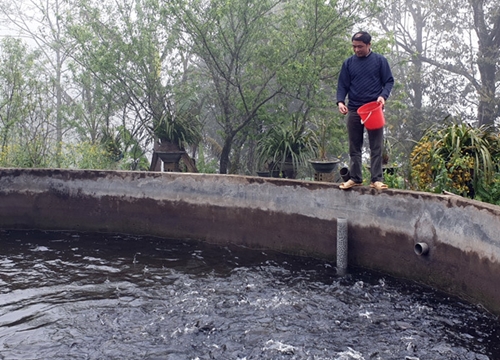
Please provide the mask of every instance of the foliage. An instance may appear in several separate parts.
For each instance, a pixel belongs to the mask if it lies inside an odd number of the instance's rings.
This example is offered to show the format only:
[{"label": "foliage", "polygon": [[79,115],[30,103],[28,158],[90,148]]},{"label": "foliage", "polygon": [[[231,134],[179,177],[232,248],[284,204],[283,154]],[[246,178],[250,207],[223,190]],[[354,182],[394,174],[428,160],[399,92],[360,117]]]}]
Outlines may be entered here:
[{"label": "foliage", "polygon": [[[378,17],[378,21],[386,33],[392,33],[394,40],[394,62],[404,64],[399,69],[403,71],[402,76],[407,95],[416,109],[421,110],[425,107],[441,109],[453,108],[453,112],[460,112],[463,119],[467,116],[479,125],[492,125],[498,116],[498,88],[500,48],[500,37],[496,35],[500,26],[500,3],[495,0],[473,1],[455,1],[451,7],[449,2],[430,1],[426,2],[417,2],[380,0],[379,4],[383,10]],[[472,110],[477,110],[477,114],[472,114]],[[475,103],[477,106],[468,106]]]},{"label": "foliage", "polygon": [[167,141],[178,146],[180,150],[183,149],[189,144],[198,144],[201,140],[201,125],[197,120],[197,118],[185,118],[180,116],[175,117],[170,114],[164,114],[161,118],[153,121],[153,125],[150,130],[162,141]]},{"label": "foliage", "polygon": [[[54,162],[57,152],[53,149],[58,145],[54,138],[55,130],[53,123],[51,101],[46,94],[52,89],[49,85],[51,82],[39,61],[39,53],[31,51],[28,46],[18,39],[6,38],[1,40],[0,65],[0,150],[3,154],[4,160],[8,166],[31,167],[42,167],[58,165]],[[12,158],[15,153],[17,158]]]},{"label": "foliage", "polygon": [[96,144],[88,142],[83,142],[75,145],[69,144],[65,144],[62,149],[62,165],[64,168],[77,169],[117,169],[119,165],[115,158],[113,158],[106,148],[100,144]]},{"label": "foliage", "polygon": [[[98,144],[92,144],[87,142],[74,145],[64,144],[59,159],[62,161],[61,168],[80,169],[117,169],[119,166],[119,162],[112,158],[105,148]],[[21,144],[17,144],[4,147],[0,153],[0,167],[32,168],[53,167],[55,160],[53,157],[36,157],[37,151],[32,151]],[[37,146],[35,143],[33,147]]]},{"label": "foliage", "polygon": [[497,169],[495,164],[500,154],[500,144],[499,137],[491,132],[487,127],[474,128],[466,124],[437,125],[430,127],[414,148],[411,157],[411,180],[413,186],[416,190],[438,192],[447,191],[465,196],[474,197],[476,191],[482,186],[491,184]]},{"label": "foliage", "polygon": [[488,184],[482,184],[476,192],[476,200],[477,200],[497,205],[500,205],[500,173],[496,172],[492,181],[492,182]]},{"label": "foliage", "polygon": [[334,137],[339,127],[339,123],[337,122],[335,118],[328,118],[325,116],[312,116],[310,122],[312,126],[309,135],[309,144],[313,153],[315,154],[315,160],[319,160],[324,161],[329,159],[328,153],[331,148],[331,144]]},{"label": "foliage", "polygon": [[40,155],[39,147],[43,147],[43,143],[39,141],[32,142],[29,148],[27,148],[20,143],[7,146],[4,146],[0,152],[0,167],[36,168],[49,167],[51,164],[46,161],[50,160]]},{"label": "foliage", "polygon": [[270,170],[282,168],[283,164],[290,163],[295,167],[299,166],[306,163],[308,154],[310,150],[309,132],[305,131],[303,126],[298,126],[293,122],[287,123],[279,123],[271,127],[264,133],[258,141],[257,146],[258,157],[261,164],[268,164]]},{"label": "foliage", "polygon": [[175,14],[186,34],[184,47],[191,50],[200,62],[196,68],[205,74],[205,79],[211,79],[208,83],[206,108],[211,118],[220,128],[219,134],[221,138],[220,173],[227,173],[229,168],[239,168],[235,163],[241,158],[242,150],[252,151],[252,142],[242,142],[245,138],[254,136],[263,124],[262,109],[273,103],[277,112],[285,111],[295,100],[309,103],[307,107],[317,106],[331,94],[329,88],[347,54],[346,49],[348,45],[344,36],[356,18],[356,11],[365,2],[357,1],[344,4],[338,2],[253,0],[245,1],[212,1],[201,4],[198,0],[174,0],[169,3],[169,12]]},{"label": "foliage", "polygon": [[399,173],[398,169],[391,169],[394,171],[391,171],[385,170],[383,174],[384,178],[384,182],[388,185],[389,188],[394,189],[406,189],[406,182],[404,176],[403,176]]},{"label": "foliage", "polygon": [[[383,182],[388,185],[389,188],[394,189],[408,189],[408,183],[405,172],[403,167],[397,166],[392,167],[383,167],[383,178],[384,178]],[[369,166],[365,165],[362,168],[362,175],[363,179],[371,179],[371,172]]]},{"label": "foliage", "polygon": [[196,164],[197,168],[198,169],[200,173],[207,173],[212,174],[217,173],[217,159],[209,159],[205,156],[205,152],[202,147],[201,147],[198,152],[198,156]]},{"label": "foliage", "polygon": [[[76,46],[72,56],[85,70],[88,75],[101,83],[82,81],[85,86],[99,90],[98,95],[106,95],[106,99],[114,105],[106,109],[106,120],[110,119],[109,114],[121,110],[123,120],[120,126],[130,133],[128,137],[134,141],[133,145],[134,153],[139,154],[139,146],[146,147],[158,139],[163,143],[169,143],[180,149],[184,149],[188,145],[197,145],[201,138],[201,127],[191,101],[197,98],[185,90],[190,88],[182,85],[183,77],[178,45],[178,31],[172,28],[172,18],[163,10],[161,2],[144,0],[122,1],[107,3],[89,0],[80,2],[80,6],[86,11],[68,16],[68,33],[74,40]],[[131,167],[137,166],[139,157],[132,157]],[[118,124],[108,122],[104,128],[109,130]],[[95,100],[101,102],[104,98],[100,96]]]},{"label": "foliage", "polygon": [[7,28],[16,30],[8,33],[18,33],[21,38],[29,38],[30,49],[36,43],[35,52],[39,55],[36,64],[39,68],[34,77],[28,76],[31,81],[35,80],[46,88],[43,94],[33,94],[29,97],[39,96],[36,102],[43,103],[43,108],[35,117],[43,113],[42,120],[44,129],[50,129],[51,136],[37,136],[39,140],[43,137],[44,148],[55,147],[51,155],[55,161],[55,166],[60,167],[60,162],[58,157],[63,139],[63,135],[67,134],[70,128],[66,122],[69,109],[73,107],[75,103],[69,94],[74,92],[66,83],[70,82],[66,76],[68,54],[72,51],[72,43],[64,38],[64,25],[61,14],[73,11],[72,1],[60,0],[45,1],[31,1],[12,1],[0,3],[0,12],[3,20],[8,19]]},{"label": "foliage", "polygon": [[128,129],[123,126],[120,126],[113,130],[104,128],[102,131],[102,135],[100,144],[111,162],[116,162],[118,168],[125,170],[149,170],[149,163],[139,142]]},{"label": "foliage", "polygon": [[[218,141],[219,172],[252,173],[257,161],[256,144],[265,129],[278,126],[301,129],[275,120],[278,113],[291,117],[304,116],[304,121],[335,118],[332,96],[334,83],[342,62],[351,52],[349,40],[353,30],[368,30],[374,35],[373,50],[382,53],[392,50],[388,55],[397,82],[386,109],[387,135],[393,138],[390,158],[404,169],[415,139],[420,139],[430,122],[455,112],[472,123],[490,122],[498,117],[499,36],[491,36],[500,27],[499,4],[491,0],[480,2],[457,1],[451,9],[445,2],[415,3],[410,7],[406,1],[386,2],[292,0],[288,1],[218,0],[203,2],[196,0],[175,0],[164,2],[145,0],[122,0],[103,2],[98,0],[58,1],[11,1],[0,5],[6,25],[35,40],[28,43],[37,47],[34,52],[19,39],[2,38],[0,57],[0,161],[7,166],[73,166],[143,169],[154,135],[159,135],[178,144],[208,150],[207,144],[198,144],[200,137],[191,130],[203,130],[204,140],[210,136]],[[495,169],[494,147],[489,148],[492,164],[488,165],[481,151],[457,154],[436,135],[426,144],[419,144],[421,151],[415,161],[424,165],[433,156],[434,168],[415,172],[412,187],[438,192],[442,189],[472,195],[484,200],[494,193],[496,177],[487,177]],[[376,34],[374,25],[367,29],[358,28],[359,18],[367,15],[370,22],[376,21],[375,5],[381,10],[380,22],[385,33]],[[343,152],[341,127],[333,130],[327,153],[335,155]],[[69,160],[68,146],[91,154]],[[386,182],[400,183],[399,179],[387,177]],[[63,164],[56,159],[60,155],[66,157]],[[450,149],[447,156],[440,148]],[[212,171],[212,160],[206,170]],[[309,133],[310,142],[316,133]]]}]

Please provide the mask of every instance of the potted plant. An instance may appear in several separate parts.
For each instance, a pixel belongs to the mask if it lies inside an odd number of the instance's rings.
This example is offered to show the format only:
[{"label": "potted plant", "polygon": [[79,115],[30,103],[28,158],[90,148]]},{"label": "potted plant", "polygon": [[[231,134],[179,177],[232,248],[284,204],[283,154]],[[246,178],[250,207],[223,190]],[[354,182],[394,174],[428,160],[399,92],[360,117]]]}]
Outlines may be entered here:
[{"label": "potted plant", "polygon": [[293,123],[280,123],[271,127],[264,133],[258,141],[257,146],[258,159],[261,164],[265,164],[272,177],[281,175],[286,178],[296,178],[298,166],[305,163],[309,152],[308,139],[308,134],[305,130],[304,126],[298,126]]},{"label": "potted plant", "polygon": [[310,145],[312,148],[312,152],[316,154],[316,158],[308,160],[316,172],[323,173],[331,173],[336,167],[340,160],[336,158],[327,157],[329,142],[333,135],[333,133],[335,122],[327,120],[326,117],[312,117],[311,120],[312,127],[310,134]]},{"label": "potted plant", "polygon": [[178,171],[178,165],[181,158],[186,155],[185,147],[189,144],[196,144],[200,141],[201,133],[199,123],[196,119],[179,116],[174,116],[166,111],[162,116],[157,119],[153,119],[152,125],[149,129],[153,134],[155,139],[153,159],[151,165],[151,170],[157,170],[157,161],[159,157],[172,171]]}]

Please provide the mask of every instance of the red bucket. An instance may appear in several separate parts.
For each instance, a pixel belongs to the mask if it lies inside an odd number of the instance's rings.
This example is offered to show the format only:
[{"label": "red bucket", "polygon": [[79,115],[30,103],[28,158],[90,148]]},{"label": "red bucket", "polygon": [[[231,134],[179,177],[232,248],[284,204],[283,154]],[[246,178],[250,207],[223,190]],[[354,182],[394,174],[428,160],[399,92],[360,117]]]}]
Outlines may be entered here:
[{"label": "red bucket", "polygon": [[359,107],[357,111],[361,118],[361,123],[369,130],[374,130],[379,129],[383,127],[385,123],[382,106],[383,107],[382,103],[376,102],[371,102],[366,104]]}]

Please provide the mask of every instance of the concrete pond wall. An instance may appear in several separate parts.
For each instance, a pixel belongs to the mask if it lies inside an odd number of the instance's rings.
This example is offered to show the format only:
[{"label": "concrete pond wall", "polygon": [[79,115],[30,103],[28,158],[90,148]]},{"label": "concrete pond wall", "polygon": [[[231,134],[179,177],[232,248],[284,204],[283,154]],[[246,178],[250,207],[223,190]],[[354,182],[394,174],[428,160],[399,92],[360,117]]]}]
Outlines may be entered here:
[{"label": "concrete pond wall", "polygon": [[377,191],[368,187],[355,188],[345,191],[338,189],[338,184],[243,176],[156,172],[96,171],[49,169],[0,169],[0,229],[71,230],[85,232],[109,232],[202,241],[223,245],[231,243],[253,248],[271,249],[297,255],[336,259],[337,218],[347,219],[348,255],[349,266],[357,266],[420,282],[481,305],[495,314],[500,314],[500,207],[455,196],[396,190]]}]

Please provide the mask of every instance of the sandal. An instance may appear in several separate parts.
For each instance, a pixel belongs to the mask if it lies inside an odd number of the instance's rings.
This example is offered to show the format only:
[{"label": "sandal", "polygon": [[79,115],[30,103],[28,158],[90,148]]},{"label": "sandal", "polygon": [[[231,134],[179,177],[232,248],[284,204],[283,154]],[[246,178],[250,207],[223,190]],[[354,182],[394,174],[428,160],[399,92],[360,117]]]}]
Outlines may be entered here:
[{"label": "sandal", "polygon": [[363,184],[361,183],[356,183],[351,179],[346,182],[340,184],[339,188],[344,190],[349,189],[356,186],[360,186]]},{"label": "sandal", "polygon": [[374,189],[381,190],[389,188],[387,187],[389,186],[380,181],[375,181],[377,182],[372,182],[370,185],[371,188],[376,188]]}]

